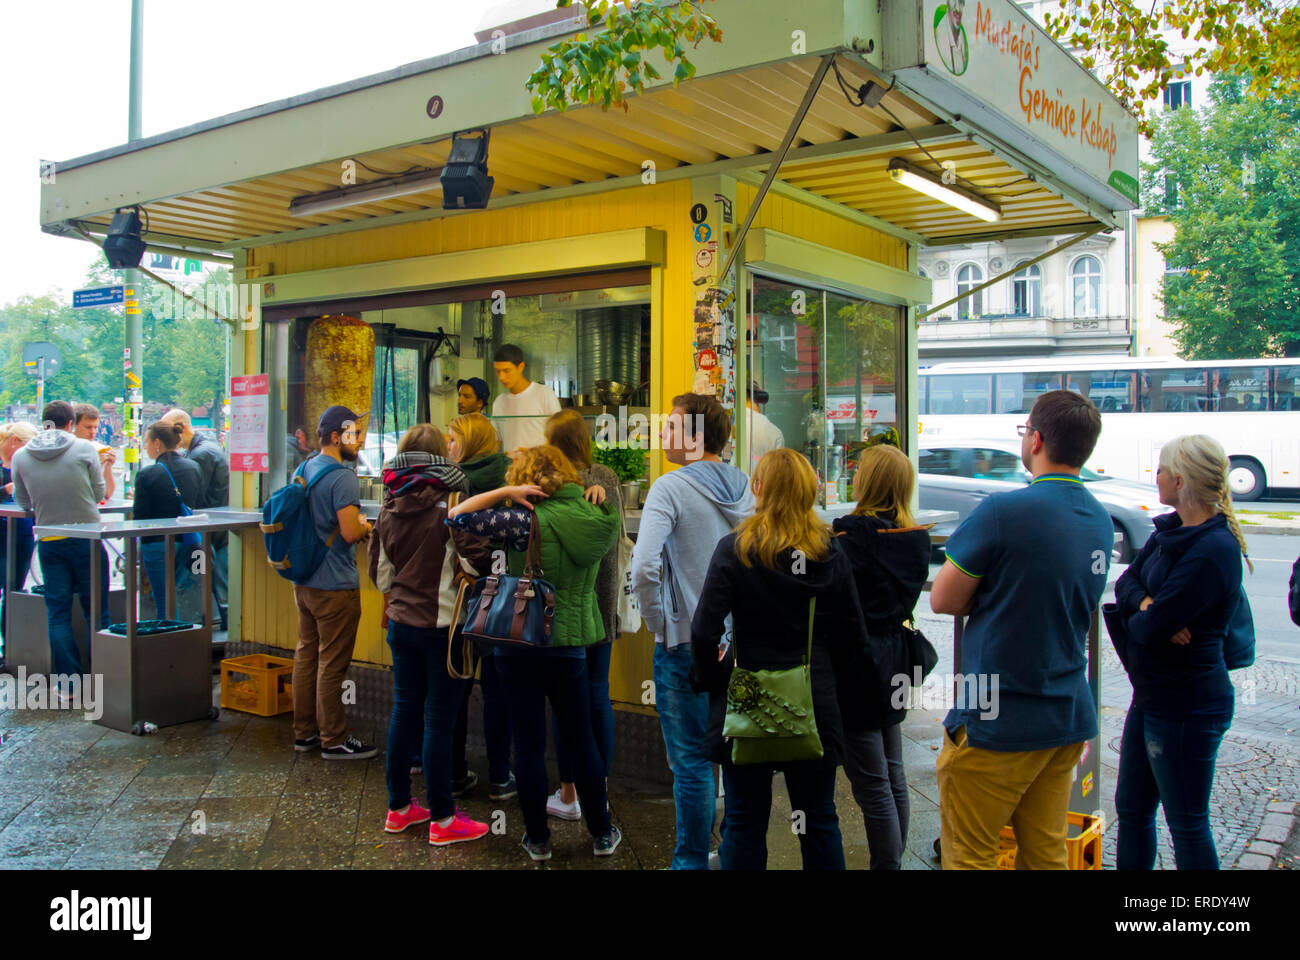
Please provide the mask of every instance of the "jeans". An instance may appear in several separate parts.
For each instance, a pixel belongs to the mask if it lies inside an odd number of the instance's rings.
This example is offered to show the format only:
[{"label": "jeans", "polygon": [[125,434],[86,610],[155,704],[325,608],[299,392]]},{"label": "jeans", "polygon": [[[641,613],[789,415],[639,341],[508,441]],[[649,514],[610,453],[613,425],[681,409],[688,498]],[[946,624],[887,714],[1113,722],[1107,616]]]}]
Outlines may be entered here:
[{"label": "jeans", "polygon": [[224,631],[228,629],[228,542],[219,548],[213,548],[210,570],[214,605],[220,621],[220,629]]},{"label": "jeans", "polygon": [[696,694],[688,682],[692,656],[690,644],[683,644],[669,651],[665,644],[656,642],[653,655],[653,674],[657,710],[664,738],[668,761],[674,777],[673,789],[676,815],[676,843],[671,869],[708,870],[709,840],[715,813],[716,794],[712,763],[708,756],[709,694]]},{"label": "jeans", "polygon": [[448,631],[444,628],[421,628],[404,625],[390,620],[386,638],[393,655],[394,703],[388,733],[385,770],[390,810],[402,809],[411,801],[410,759],[422,746],[422,764],[428,791],[429,810],[435,821],[454,816],[455,807],[452,795],[452,734],[458,710],[468,681],[453,679],[446,670]]},{"label": "jeans", "polygon": [[863,812],[870,855],[870,870],[899,870],[906,845],[910,810],[908,791],[902,754],[901,723],[883,728],[845,735],[844,770],[850,781],[854,797]]},{"label": "jeans", "polygon": [[722,870],[764,870],[767,862],[767,835],[771,809],[772,781],[775,771],[783,772],[792,809],[797,814],[803,813],[802,825],[797,820],[792,826],[798,828],[803,868],[807,870],[845,870],[845,862],[834,799],[836,764],[826,757],[776,765],[759,764],[738,766],[727,761],[722,764],[725,795],[726,820],[721,851]]},{"label": "jeans", "polygon": [[[609,692],[609,672],[612,643],[602,643],[586,647],[587,671],[589,688],[591,725],[605,777],[610,773],[614,748],[614,714]],[[554,721],[555,749],[558,773],[561,783],[573,783],[573,763],[568,746],[560,735],[558,721]]]},{"label": "jeans", "polygon": [[[165,542],[141,542],[140,547],[141,558],[154,600],[156,620],[166,619],[166,605]],[[178,619],[187,619],[182,613],[189,613],[194,602],[193,579],[190,573],[190,557],[177,539],[174,544],[173,570],[176,588],[175,602]]]},{"label": "jeans", "polygon": [[[490,782],[496,784],[506,784],[511,776],[511,736],[509,722],[493,655],[481,657],[480,689],[483,699],[483,721]],[[458,712],[453,738],[453,780],[464,780],[469,773],[466,755],[469,701],[472,684],[467,682],[463,699]]]},{"label": "jeans", "polygon": [[1118,823],[1117,868],[1123,870],[1151,870],[1154,866],[1157,846],[1155,819],[1157,805],[1163,805],[1172,840],[1177,870],[1218,870],[1219,862],[1209,820],[1208,809],[1219,745],[1231,724],[1231,715],[1215,717],[1179,717],[1150,714],[1135,706],[1130,706],[1123,733],[1115,799]]},{"label": "jeans", "polygon": [[496,657],[496,666],[506,700],[516,749],[516,773],[518,792],[528,838],[534,842],[546,842],[550,835],[546,806],[549,791],[545,759],[547,729],[545,707],[548,700],[563,737],[572,749],[575,783],[588,828],[594,838],[605,837],[610,830],[603,771],[591,729],[586,659],[531,652]]},{"label": "jeans", "polygon": [[[13,589],[20,592],[23,588],[29,573],[31,557],[35,549],[31,520],[24,519],[16,521],[17,525],[15,533],[15,564]],[[0,578],[5,575],[8,543],[7,534],[8,519],[0,519]],[[7,603],[9,596],[8,585],[0,580],[0,589],[3,589],[3,597],[0,601],[0,634],[8,634]],[[0,644],[0,659],[3,659],[4,644]]]},{"label": "jeans", "polygon": [[37,549],[44,579],[48,634],[53,668],[56,674],[79,675],[84,672],[71,623],[73,595],[78,595],[87,624],[91,624],[90,605],[90,578],[92,557],[99,566],[100,622],[93,629],[105,629],[109,622],[109,580],[107,554],[102,543],[75,539],[38,542]]}]

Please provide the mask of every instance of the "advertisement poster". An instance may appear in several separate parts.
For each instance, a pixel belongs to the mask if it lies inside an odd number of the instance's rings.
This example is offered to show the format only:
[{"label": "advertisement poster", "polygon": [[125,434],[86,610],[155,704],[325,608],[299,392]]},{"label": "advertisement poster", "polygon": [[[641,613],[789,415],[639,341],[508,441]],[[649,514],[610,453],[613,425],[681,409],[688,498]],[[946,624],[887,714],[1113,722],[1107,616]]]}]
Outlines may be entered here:
[{"label": "advertisement poster", "polygon": [[267,435],[269,380],[268,374],[231,377],[229,450],[231,471],[267,472],[269,464],[268,442]]}]

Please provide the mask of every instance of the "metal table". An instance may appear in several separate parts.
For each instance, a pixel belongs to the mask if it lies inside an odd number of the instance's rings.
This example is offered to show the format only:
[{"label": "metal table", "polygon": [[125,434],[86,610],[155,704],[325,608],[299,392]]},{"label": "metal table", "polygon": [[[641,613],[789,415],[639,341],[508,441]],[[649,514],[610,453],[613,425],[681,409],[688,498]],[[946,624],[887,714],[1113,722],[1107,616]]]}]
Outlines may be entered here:
[{"label": "metal table", "polygon": [[[237,531],[256,528],[262,517],[258,511],[213,508],[192,519],[109,520],[92,523],[36,526],[36,536],[59,536],[98,542],[123,538],[126,557],[126,635],[119,635],[100,630],[99,563],[91,563],[91,653],[96,673],[102,675],[103,711],[96,723],[126,732],[140,732],[136,724],[145,721],[161,726],[216,716],[217,710],[211,706],[211,594],[206,565],[200,577],[203,600],[203,623],[186,629],[146,635],[137,631],[138,563],[138,539],[143,536],[164,535],[164,570],[174,571],[175,536],[195,532],[200,534],[203,554],[211,556],[210,534],[220,531]],[[166,577],[165,612],[168,619],[175,617],[175,577]]]}]

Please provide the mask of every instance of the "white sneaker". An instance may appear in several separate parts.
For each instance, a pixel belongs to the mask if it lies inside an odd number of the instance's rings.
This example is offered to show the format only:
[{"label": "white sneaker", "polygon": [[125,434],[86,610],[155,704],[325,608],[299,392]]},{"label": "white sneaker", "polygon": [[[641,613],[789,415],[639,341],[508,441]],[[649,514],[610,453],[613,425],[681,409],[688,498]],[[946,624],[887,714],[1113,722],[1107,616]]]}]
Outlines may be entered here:
[{"label": "white sneaker", "polygon": [[561,791],[557,790],[553,795],[548,798],[546,807],[548,815],[564,820],[573,821],[581,820],[582,816],[579,800],[575,799],[570,805],[561,801]]},{"label": "white sneaker", "polygon": [[720,853],[715,851],[709,853],[708,858],[708,870],[721,870]]}]

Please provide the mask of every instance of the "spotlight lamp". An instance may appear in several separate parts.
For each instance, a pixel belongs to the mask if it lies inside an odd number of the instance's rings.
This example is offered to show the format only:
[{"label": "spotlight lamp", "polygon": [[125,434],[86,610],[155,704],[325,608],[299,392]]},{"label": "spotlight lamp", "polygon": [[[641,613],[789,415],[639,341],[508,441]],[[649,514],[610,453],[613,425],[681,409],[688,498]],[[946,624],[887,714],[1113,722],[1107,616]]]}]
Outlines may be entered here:
[{"label": "spotlight lamp", "polygon": [[448,159],[442,170],[443,209],[483,209],[487,207],[495,179],[487,175],[487,160],[489,132],[486,128],[477,130],[454,133]]},{"label": "spotlight lamp", "polygon": [[141,234],[140,207],[118,208],[115,213],[107,234],[102,244],[102,248],[110,267],[116,270],[135,268],[139,266],[145,247]]}]

